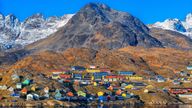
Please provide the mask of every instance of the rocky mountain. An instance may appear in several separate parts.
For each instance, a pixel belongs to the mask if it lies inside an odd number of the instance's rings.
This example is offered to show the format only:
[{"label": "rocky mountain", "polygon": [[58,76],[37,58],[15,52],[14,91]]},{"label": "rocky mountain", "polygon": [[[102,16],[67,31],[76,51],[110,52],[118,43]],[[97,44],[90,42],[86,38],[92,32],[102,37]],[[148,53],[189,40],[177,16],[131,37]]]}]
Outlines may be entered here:
[{"label": "rocky mountain", "polygon": [[152,35],[152,36],[160,41],[164,47],[171,48],[186,50],[192,50],[192,39],[181,33],[175,31],[162,29],[160,28],[151,28],[150,31],[150,35]]},{"label": "rocky mountain", "polygon": [[156,22],[156,23],[149,26],[150,27],[155,28],[153,27],[157,28],[161,28],[163,29],[175,31],[183,34],[188,36],[188,37],[192,38],[192,13],[190,13],[185,17],[187,18],[183,21],[180,20],[176,18],[172,19],[167,19],[163,22]]},{"label": "rocky mountain", "polygon": [[103,4],[95,3],[90,3],[84,7],[72,17],[66,25],[56,32],[47,38],[36,42],[28,46],[27,47],[28,51],[33,49],[38,50],[64,50],[68,48],[79,47],[87,47],[95,49],[98,49],[102,47],[106,47],[110,49],[123,48],[121,47],[131,46],[154,47],[162,47],[161,42],[149,35],[149,31],[148,27],[144,25],[141,21],[128,13],[122,12],[112,9],[109,7]]},{"label": "rocky mountain", "polygon": [[60,27],[64,26],[73,15],[71,14],[65,15],[62,17],[54,17],[44,18],[43,15],[38,13],[38,14],[33,15],[22,22],[20,22],[18,18],[12,14],[5,16],[2,14],[0,14],[0,46],[3,50],[15,48],[20,48],[24,46],[32,43],[38,40],[45,38],[51,34],[57,31]]}]

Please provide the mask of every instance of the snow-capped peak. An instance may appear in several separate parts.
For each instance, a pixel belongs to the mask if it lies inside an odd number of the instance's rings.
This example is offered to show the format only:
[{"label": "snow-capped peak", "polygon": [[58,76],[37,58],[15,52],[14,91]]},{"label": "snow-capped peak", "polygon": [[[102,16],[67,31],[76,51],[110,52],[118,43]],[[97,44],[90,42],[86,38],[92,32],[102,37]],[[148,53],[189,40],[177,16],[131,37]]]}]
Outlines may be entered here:
[{"label": "snow-capped peak", "polygon": [[190,24],[191,26],[192,24],[192,13],[189,13],[186,17],[186,23]]},{"label": "snow-capped peak", "polygon": [[[20,22],[18,18],[12,14],[5,16],[4,15],[0,13],[0,49],[7,49],[14,48],[20,46],[24,46],[34,42],[41,39],[45,38],[51,34],[55,32],[61,27],[65,25],[73,15],[74,14],[65,15],[61,17],[54,17],[44,18],[44,16],[42,14],[38,13],[31,16],[22,22]],[[8,46],[10,47],[5,47]]]},{"label": "snow-capped peak", "polygon": [[188,36],[192,38],[192,13],[190,13],[185,17],[187,18],[183,21],[180,20],[176,18],[172,19],[166,19],[165,21],[161,22],[156,22],[156,23],[151,25],[150,27],[160,28],[163,29],[175,31],[183,34]]},{"label": "snow-capped peak", "polygon": [[0,20],[4,19],[4,15],[0,13]]},{"label": "snow-capped peak", "polygon": [[20,22],[16,17],[15,15],[11,14],[10,14],[6,16],[5,19],[5,26],[12,28],[17,27],[15,26],[19,26]]},{"label": "snow-capped peak", "polygon": [[186,32],[186,30],[183,25],[181,21],[180,20],[175,18],[176,19],[168,19],[163,22],[158,22],[153,25],[153,27],[155,27],[165,29],[176,31],[182,32]]}]

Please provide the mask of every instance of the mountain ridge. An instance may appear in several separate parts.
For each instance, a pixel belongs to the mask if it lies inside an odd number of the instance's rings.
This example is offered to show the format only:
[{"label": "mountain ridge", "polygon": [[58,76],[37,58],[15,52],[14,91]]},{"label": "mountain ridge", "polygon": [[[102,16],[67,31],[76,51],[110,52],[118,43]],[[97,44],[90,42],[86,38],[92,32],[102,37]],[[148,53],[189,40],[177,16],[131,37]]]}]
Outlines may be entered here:
[{"label": "mountain ridge", "polygon": [[4,50],[16,48],[22,48],[22,47],[40,39],[45,38],[51,34],[57,31],[60,27],[64,26],[67,22],[73,15],[74,14],[68,14],[61,17],[54,17],[44,18],[44,16],[42,14],[38,13],[29,17],[22,22],[20,22],[18,18],[15,15],[11,14],[5,16],[2,14],[0,14],[0,49]]}]

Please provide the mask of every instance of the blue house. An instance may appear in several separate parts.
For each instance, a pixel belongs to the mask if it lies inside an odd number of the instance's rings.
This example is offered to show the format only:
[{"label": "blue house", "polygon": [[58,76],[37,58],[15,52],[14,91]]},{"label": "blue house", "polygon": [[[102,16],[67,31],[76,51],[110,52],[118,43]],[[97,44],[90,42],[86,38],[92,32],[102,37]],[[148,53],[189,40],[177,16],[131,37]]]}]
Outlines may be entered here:
[{"label": "blue house", "polygon": [[81,79],[83,78],[82,74],[73,74],[73,78],[76,79],[82,80]]},{"label": "blue house", "polygon": [[106,76],[110,74],[107,72],[99,72],[97,73],[93,73],[94,76]]},{"label": "blue house", "polygon": [[60,100],[62,96],[62,95],[59,90],[56,90],[55,98],[56,100]]},{"label": "blue house", "polygon": [[159,75],[157,75],[156,78],[157,82],[165,82],[166,80],[163,76]]},{"label": "blue house", "polygon": [[79,66],[73,66],[70,68],[74,71],[85,71],[87,69],[85,67]]},{"label": "blue house", "polygon": [[15,91],[10,95],[10,96],[18,98],[20,98],[20,93]]},{"label": "blue house", "polygon": [[135,72],[131,71],[119,71],[118,73],[119,75],[132,76],[136,74]]},{"label": "blue house", "polygon": [[102,80],[103,77],[109,75],[109,73],[107,72],[101,72],[97,73],[93,73],[94,80]]}]

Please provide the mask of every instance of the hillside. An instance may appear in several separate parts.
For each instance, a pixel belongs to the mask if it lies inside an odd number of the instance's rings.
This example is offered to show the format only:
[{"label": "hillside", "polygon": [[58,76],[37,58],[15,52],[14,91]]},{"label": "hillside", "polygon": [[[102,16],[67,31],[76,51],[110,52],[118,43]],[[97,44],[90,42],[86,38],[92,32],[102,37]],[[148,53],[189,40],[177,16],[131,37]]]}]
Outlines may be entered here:
[{"label": "hillside", "polygon": [[[150,75],[146,73],[149,72],[154,72],[161,75],[166,76],[170,76],[170,77],[174,75],[173,73],[179,71],[185,70],[186,66],[190,64],[191,64],[192,58],[192,51],[185,51],[168,48],[152,48],[148,49],[137,47],[128,47],[116,50],[111,50],[103,49],[99,51],[83,48],[71,48],[63,52],[58,53],[49,51],[36,53],[36,54],[26,57],[22,59],[13,65],[7,70],[9,72],[6,74],[13,74],[15,71],[24,74],[31,74],[35,77],[39,75],[41,73],[45,75],[51,75],[50,71],[52,70],[59,69],[65,69],[65,67],[76,65],[85,66],[89,66],[90,64],[94,64],[99,66],[102,67],[107,67],[113,70],[130,70],[135,71],[141,75]],[[9,76],[11,75],[7,75],[5,76]]]},{"label": "hillside", "polygon": [[158,28],[151,28],[150,31],[150,35],[151,35],[160,41],[164,47],[173,48],[179,49],[190,50],[192,49],[192,39],[188,37],[187,36],[182,34],[175,31],[166,30]]}]

